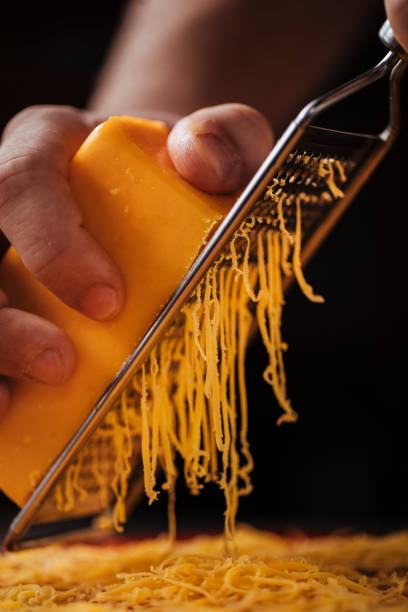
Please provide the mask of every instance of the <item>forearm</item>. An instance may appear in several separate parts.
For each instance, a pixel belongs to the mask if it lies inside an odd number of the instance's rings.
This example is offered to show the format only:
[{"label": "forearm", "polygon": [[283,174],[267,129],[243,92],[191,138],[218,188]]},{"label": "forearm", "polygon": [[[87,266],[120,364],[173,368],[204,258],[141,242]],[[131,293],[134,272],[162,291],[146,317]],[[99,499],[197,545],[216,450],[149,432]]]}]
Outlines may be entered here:
[{"label": "forearm", "polygon": [[243,102],[262,110],[278,133],[306,101],[339,81],[338,76],[370,29],[374,30],[381,13],[381,3],[376,0],[344,0],[340,3],[327,0],[288,0],[281,2],[269,0],[148,0],[143,3],[133,0],[128,9],[122,26],[90,103],[90,107],[106,113],[129,112],[133,109],[151,109],[161,116],[171,113],[184,115],[200,107],[231,101]]}]

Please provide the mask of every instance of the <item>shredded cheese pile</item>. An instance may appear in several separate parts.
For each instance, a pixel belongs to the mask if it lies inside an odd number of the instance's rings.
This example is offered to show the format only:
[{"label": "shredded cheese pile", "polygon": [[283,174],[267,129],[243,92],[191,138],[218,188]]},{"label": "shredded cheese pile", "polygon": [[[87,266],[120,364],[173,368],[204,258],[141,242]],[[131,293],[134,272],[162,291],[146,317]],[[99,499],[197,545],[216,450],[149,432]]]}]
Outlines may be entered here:
[{"label": "shredded cheese pile", "polygon": [[201,611],[216,612],[226,609],[235,612],[264,610],[284,612],[315,610],[322,612],[354,612],[396,610],[408,610],[408,532],[380,537],[362,535],[293,540],[247,527],[238,529],[236,539],[238,554],[235,558],[223,555],[223,536],[201,536],[188,541],[178,542],[169,553],[167,538],[136,542],[129,542],[98,546],[89,544],[54,545],[43,548],[0,556],[0,609],[35,610],[38,606],[51,610],[94,611],[125,610],[159,610],[165,612]]},{"label": "shredded cheese pile", "polygon": [[282,413],[277,423],[296,421],[297,416],[287,396],[283,354],[287,347],[281,336],[284,279],[293,274],[305,295],[312,301],[323,302],[304,278],[301,265],[302,210],[306,205],[319,211],[344,195],[338,186],[346,180],[342,164],[338,160],[298,155],[289,157],[289,170],[275,178],[250,218],[243,223],[226,251],[212,266],[165,336],[151,354],[117,404],[55,489],[54,500],[59,509],[72,511],[77,499],[86,498],[90,478],[104,503],[113,490],[116,501],[114,520],[117,530],[126,520],[125,500],[128,492],[128,479],[141,448],[145,491],[151,504],[158,496],[157,476],[160,471],[165,476],[160,488],[169,492],[169,523],[171,536],[175,536],[175,485],[177,477],[176,456],[181,456],[184,466],[184,479],[192,494],[198,494],[206,482],[217,482],[226,498],[225,533],[227,541],[233,541],[239,497],[251,492],[250,474],[253,463],[247,439],[248,417],[245,377],[245,360],[246,348],[253,329],[258,326],[270,360],[262,376],[271,386]]}]

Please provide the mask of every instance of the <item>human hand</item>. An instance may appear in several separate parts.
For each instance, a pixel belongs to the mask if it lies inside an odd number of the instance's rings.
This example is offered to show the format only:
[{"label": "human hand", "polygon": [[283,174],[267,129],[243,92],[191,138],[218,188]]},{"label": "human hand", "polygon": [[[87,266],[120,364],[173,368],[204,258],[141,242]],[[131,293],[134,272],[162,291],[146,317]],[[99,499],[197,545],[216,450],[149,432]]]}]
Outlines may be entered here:
[{"label": "human hand", "polygon": [[408,0],[384,0],[386,12],[395,36],[399,43],[408,52]]},{"label": "human hand", "polygon": [[[126,296],[120,272],[107,254],[81,224],[81,215],[70,191],[68,176],[70,160],[88,134],[104,117],[90,111],[82,111],[69,107],[40,106],[27,109],[15,116],[6,127],[0,149],[0,229],[14,246],[32,274],[66,304],[87,316],[99,320],[112,319],[120,310]],[[244,185],[263,160],[274,142],[267,121],[257,111],[244,105],[228,104],[203,109],[177,121],[168,138],[168,150],[176,168],[182,176],[196,186],[211,193],[226,193],[235,191]],[[68,381],[75,367],[76,358],[73,345],[65,333],[52,323],[37,316],[8,307],[6,294],[0,289],[0,415],[6,411],[11,396],[6,377],[29,378],[48,384],[55,385]]]}]

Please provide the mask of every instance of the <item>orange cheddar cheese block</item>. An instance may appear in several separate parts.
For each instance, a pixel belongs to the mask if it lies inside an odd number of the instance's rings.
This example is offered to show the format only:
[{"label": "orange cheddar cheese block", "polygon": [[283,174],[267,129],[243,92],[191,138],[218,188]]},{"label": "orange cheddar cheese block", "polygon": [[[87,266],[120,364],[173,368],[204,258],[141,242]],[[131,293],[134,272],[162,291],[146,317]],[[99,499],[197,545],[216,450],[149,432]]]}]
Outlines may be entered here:
[{"label": "orange cheddar cheese block", "polygon": [[83,214],[84,224],[111,256],[122,272],[126,287],[126,301],[124,309],[116,319],[108,322],[96,322],[75,311],[62,303],[27,271],[14,249],[10,248],[0,265],[0,285],[9,297],[10,305],[39,315],[52,321],[65,330],[74,343],[78,358],[77,367],[71,379],[64,385],[53,387],[26,380],[12,380],[12,407],[0,424],[0,488],[17,504],[24,505],[36,485],[74,434],[123,363],[146,332],[163,306],[175,290],[213,229],[233,204],[231,197],[211,196],[196,189],[180,177],[174,169],[166,149],[167,129],[163,123],[125,117],[113,117],[95,129],[83,144],[71,162],[70,181],[74,195]]}]

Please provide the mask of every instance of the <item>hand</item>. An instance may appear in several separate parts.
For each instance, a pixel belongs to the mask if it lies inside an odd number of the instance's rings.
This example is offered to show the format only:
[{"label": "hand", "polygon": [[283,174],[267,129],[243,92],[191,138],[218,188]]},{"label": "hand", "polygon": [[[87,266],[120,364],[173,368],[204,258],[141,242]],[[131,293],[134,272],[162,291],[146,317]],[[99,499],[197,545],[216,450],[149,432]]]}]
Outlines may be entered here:
[{"label": "hand", "polygon": [[386,12],[395,36],[402,47],[408,52],[408,0],[385,0],[385,6]]},{"label": "hand", "polygon": [[[39,106],[26,109],[14,117],[6,127],[0,149],[0,229],[19,253],[25,265],[44,285],[69,306],[94,319],[107,320],[116,316],[123,305],[125,290],[120,272],[105,251],[81,225],[81,216],[69,188],[68,175],[70,160],[90,131],[105,118],[93,112],[66,107]],[[235,191],[244,185],[263,160],[273,145],[271,130],[262,115],[250,107],[237,104],[226,104],[197,111],[175,123],[168,140],[168,149],[176,168],[183,177],[198,187],[211,193],[226,193]],[[73,345],[64,332],[53,324],[37,316],[8,307],[6,294],[0,289],[0,416],[7,408],[10,398],[6,377],[29,378],[48,384],[56,385],[67,381],[74,370],[76,358]]]}]

